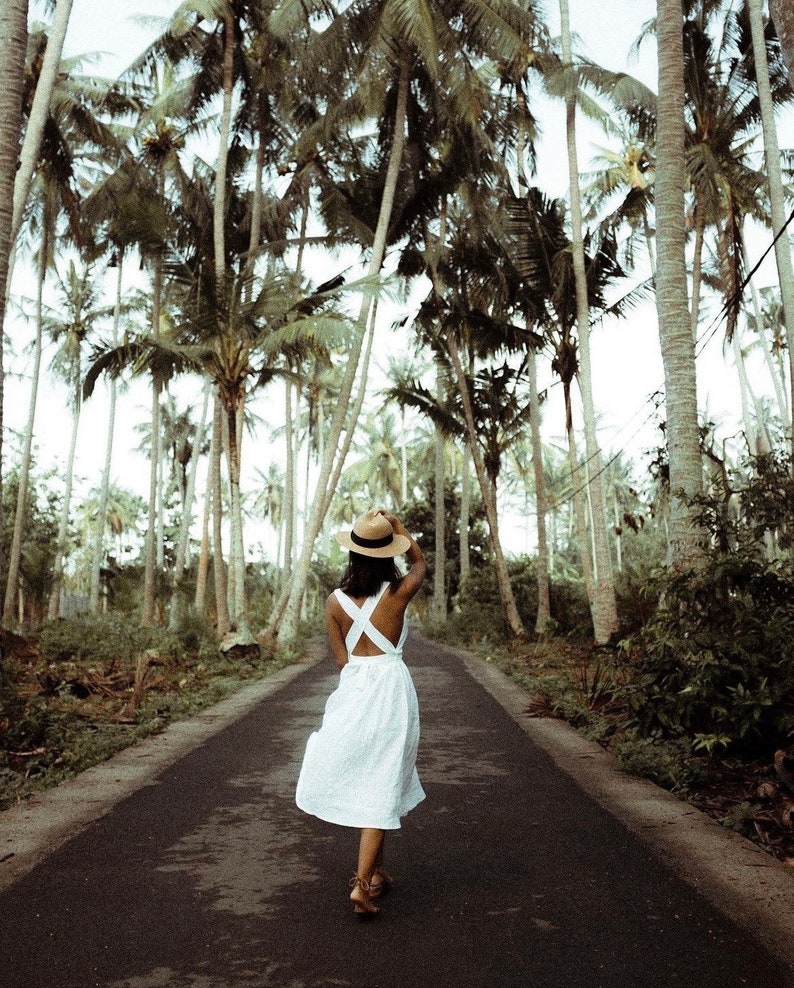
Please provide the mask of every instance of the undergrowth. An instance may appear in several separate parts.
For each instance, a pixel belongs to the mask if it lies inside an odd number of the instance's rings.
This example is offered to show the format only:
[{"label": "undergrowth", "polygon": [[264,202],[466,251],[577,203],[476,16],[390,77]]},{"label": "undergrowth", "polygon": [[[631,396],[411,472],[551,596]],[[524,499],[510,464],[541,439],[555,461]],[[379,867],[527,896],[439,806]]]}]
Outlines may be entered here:
[{"label": "undergrowth", "polygon": [[115,616],[82,620],[57,621],[45,626],[36,643],[9,635],[4,642],[5,657],[0,668],[0,809],[5,809],[43,789],[54,786],[136,742],[157,733],[176,720],[185,719],[225,697],[247,681],[264,677],[298,659],[302,651],[300,642],[288,650],[271,648],[238,656],[219,653],[210,630],[192,621],[173,634],[160,629],[142,629],[132,621]]}]

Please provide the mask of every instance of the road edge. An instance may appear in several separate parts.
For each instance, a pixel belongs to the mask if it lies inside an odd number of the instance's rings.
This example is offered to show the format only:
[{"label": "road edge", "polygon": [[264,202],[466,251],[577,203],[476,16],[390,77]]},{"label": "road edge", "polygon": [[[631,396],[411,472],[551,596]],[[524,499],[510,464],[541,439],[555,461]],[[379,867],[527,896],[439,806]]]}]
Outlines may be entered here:
[{"label": "road edge", "polygon": [[646,779],[631,775],[618,768],[616,757],[596,743],[583,738],[573,727],[563,720],[530,717],[526,712],[528,697],[526,692],[495,666],[475,654],[433,642],[459,658],[470,675],[501,705],[519,726],[571,778],[681,878],[738,925],[748,930],[775,956],[794,971],[794,876],[789,868],[740,835],[719,825],[704,813]]},{"label": "road edge", "polygon": [[160,733],[139,741],[55,787],[35,795],[23,802],[0,813],[0,892],[11,886],[57,849],[143,786],[155,784],[159,776],[169,767],[246,714],[258,704],[322,660],[325,654],[325,641],[310,640],[302,660],[242,687],[189,719],[175,721]]}]

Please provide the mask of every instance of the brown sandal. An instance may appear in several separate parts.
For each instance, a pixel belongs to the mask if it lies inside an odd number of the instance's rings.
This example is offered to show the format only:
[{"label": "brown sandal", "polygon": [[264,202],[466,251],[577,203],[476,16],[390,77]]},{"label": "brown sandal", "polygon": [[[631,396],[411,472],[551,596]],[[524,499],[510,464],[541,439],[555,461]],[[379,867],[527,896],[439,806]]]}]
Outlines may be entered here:
[{"label": "brown sandal", "polygon": [[350,880],[349,885],[352,889],[350,899],[353,903],[354,909],[354,913],[362,918],[369,917],[379,914],[380,910],[377,906],[373,905],[370,900],[371,894],[371,884],[357,875],[354,875]]},{"label": "brown sandal", "polygon": [[392,889],[394,883],[392,878],[382,866],[377,866],[369,883],[369,894],[370,900],[388,892]]}]

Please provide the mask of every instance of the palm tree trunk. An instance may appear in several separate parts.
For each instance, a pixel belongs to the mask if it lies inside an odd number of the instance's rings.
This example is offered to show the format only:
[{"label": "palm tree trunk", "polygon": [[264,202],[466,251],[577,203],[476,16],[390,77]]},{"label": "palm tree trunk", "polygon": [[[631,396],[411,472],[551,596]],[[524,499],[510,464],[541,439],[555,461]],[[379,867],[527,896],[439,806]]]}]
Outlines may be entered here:
[{"label": "palm tree trunk", "polygon": [[[588,491],[592,507],[592,525],[595,579],[592,609],[594,635],[597,643],[606,643],[619,629],[611,555],[606,522],[606,502],[603,485],[601,453],[597,438],[593,397],[590,349],[590,319],[586,272],[576,139],[576,94],[566,96],[567,145],[569,169],[573,267],[577,307],[577,325],[579,341],[579,386],[582,399],[586,450],[588,465]],[[569,65],[572,61],[568,0],[560,0],[563,60]]]},{"label": "palm tree trunk", "polygon": [[540,426],[540,416],[537,371],[537,356],[535,348],[530,345],[527,355],[527,361],[530,390],[530,424],[536,501],[538,553],[537,560],[537,581],[538,605],[535,629],[536,635],[540,636],[546,633],[551,618],[550,605],[550,584],[548,542],[546,528],[547,503],[543,465],[543,453]]},{"label": "palm tree trunk", "polygon": [[779,39],[780,39],[782,51],[787,65],[792,86],[794,87],[794,7],[789,0],[769,0],[769,10]]},{"label": "palm tree trunk", "polygon": [[42,353],[43,317],[43,294],[49,251],[49,241],[45,224],[39,251],[36,305],[36,331],[28,415],[23,441],[14,526],[11,546],[3,612],[3,620],[6,625],[14,624],[19,597],[22,546],[28,503],[28,491],[32,452]]},{"label": "palm tree trunk", "polygon": [[699,441],[695,355],[688,302],[684,200],[686,177],[684,102],[684,68],[681,0],[657,0],[658,76],[658,116],[655,197],[657,221],[657,258],[656,291],[660,338],[665,378],[668,448],[671,490],[669,552],[671,567],[686,571],[702,559],[701,533],[691,499],[702,490],[702,468]]},{"label": "palm tree trunk", "polygon": [[509,630],[514,638],[519,639],[525,637],[525,630],[515,600],[499,535],[497,502],[495,486],[487,475],[477,440],[476,427],[466,378],[455,341],[451,336],[446,342],[461,399],[468,433],[468,442],[480,488],[489,528],[489,539],[493,555],[499,593],[505,619]]},{"label": "palm tree trunk", "polygon": [[[89,587],[89,614],[99,614],[100,579],[102,561],[104,557],[104,540],[110,483],[115,426],[117,391],[116,378],[109,376],[109,407],[104,465],[100,485],[98,510],[93,533],[91,560],[91,573]],[[119,249],[113,321],[113,345],[117,346],[121,312],[123,274],[123,250]]]},{"label": "palm tree trunk", "polygon": [[[8,0],[0,5],[0,36],[3,40],[0,50],[0,531],[4,531],[2,487],[4,472],[2,468],[4,425],[3,415],[4,397],[4,369],[2,331],[4,326],[11,253],[14,245],[11,236],[13,221],[13,192],[18,163],[19,141],[22,119],[22,98],[27,37],[28,0]],[[0,572],[5,571],[4,551],[0,545]]]},{"label": "palm tree trunk", "polygon": [[693,340],[697,345],[697,336],[699,320],[702,279],[702,259],[705,236],[705,218],[702,208],[696,204],[695,209],[695,240],[693,256],[692,287],[690,310],[690,321]]},{"label": "palm tree trunk", "polygon": [[[433,586],[432,609],[433,620],[438,623],[443,623],[447,618],[446,597],[445,505],[445,439],[439,427],[435,428],[434,469],[435,535],[435,552]],[[436,361],[436,391],[439,404],[443,404],[445,391],[444,382],[443,362],[439,354]]]},{"label": "palm tree trunk", "polygon": [[[778,410],[784,434],[788,433],[791,427],[791,418],[789,410],[789,403],[786,391],[786,382],[779,372],[775,364],[772,345],[767,340],[763,309],[755,281],[751,278],[750,286],[753,310],[758,340],[774,391]],[[745,267],[748,271],[751,267],[745,250],[744,255]]]},{"label": "palm tree trunk", "polygon": [[586,485],[585,472],[580,466],[573,421],[572,399],[569,381],[563,381],[564,393],[567,446],[572,488],[571,502],[573,508],[570,519],[575,531],[580,548],[583,579],[592,610],[592,604],[595,592],[595,579],[593,569],[593,558],[589,548],[589,540],[584,495]]},{"label": "palm tree trunk", "polygon": [[[775,253],[783,308],[789,359],[790,381],[792,392],[791,406],[794,410],[794,265],[791,254],[790,239],[787,235],[778,236],[786,227],[785,191],[782,178],[779,148],[767,61],[761,0],[748,0],[748,6],[764,139],[764,146],[773,230],[775,237]],[[790,437],[792,457],[792,470],[794,470],[794,431]],[[785,31],[791,28],[791,15],[782,21]]]},{"label": "palm tree trunk", "polygon": [[49,114],[52,95],[59,70],[65,38],[72,7],[72,0],[57,0],[52,26],[49,35],[19,157],[19,164],[14,185],[13,206],[13,216],[10,243],[14,243],[21,227],[24,213],[34,174],[40,155],[40,147],[46,121]]},{"label": "palm tree trunk", "polygon": [[291,580],[294,556],[297,503],[297,435],[294,425],[292,382],[285,380],[285,443],[286,449],[285,472],[285,486],[283,512],[283,529],[284,533],[283,544],[283,567],[282,586],[287,584]]},{"label": "palm tree trunk", "polygon": [[245,549],[243,539],[242,510],[240,488],[240,453],[241,449],[239,424],[237,407],[227,408],[229,438],[227,453],[230,495],[230,535],[229,568],[233,575],[230,618],[232,628],[235,633],[235,643],[247,643],[253,640],[248,623],[245,581]]},{"label": "palm tree trunk", "polygon": [[227,583],[222,540],[223,507],[222,498],[222,474],[221,467],[223,444],[223,409],[220,401],[216,394],[214,404],[213,429],[211,459],[210,480],[213,502],[213,567],[216,613],[216,634],[220,640],[229,632],[230,624]]},{"label": "palm tree trunk", "polygon": [[464,444],[461,460],[461,490],[459,528],[459,548],[460,566],[459,581],[460,587],[464,586],[470,572],[470,548],[469,537],[471,506],[471,479],[470,472],[471,456],[467,444]]},{"label": "palm tree trunk", "polygon": [[[150,469],[147,529],[144,550],[144,580],[142,624],[145,628],[155,624],[156,599],[156,576],[158,521],[157,515],[159,482],[160,417],[160,401],[161,383],[155,374],[152,381],[151,416]],[[163,287],[163,253],[159,251],[155,256],[153,282],[152,309],[152,334],[155,340],[159,338]],[[164,179],[161,172],[159,179],[161,196],[163,193]]]},{"label": "palm tree trunk", "polygon": [[205,384],[201,417],[195,438],[190,461],[182,515],[174,563],[174,582],[169,613],[169,630],[175,631],[179,627],[185,598],[183,585],[192,513],[195,494],[197,470],[205,435],[209,400],[212,387],[212,382],[208,380]]},{"label": "palm tree trunk", "polygon": [[[308,577],[315,542],[324,521],[329,493],[329,482],[342,433],[347,422],[348,435],[352,436],[356,418],[351,415],[348,421],[348,406],[355,382],[367,329],[371,303],[365,299],[360,310],[336,409],[328,431],[326,450],[321,467],[311,512],[306,522],[303,548],[290,586],[285,587],[274,608],[269,633],[277,632],[280,641],[291,641],[295,637],[297,617]],[[394,134],[368,270],[368,274],[373,276],[380,271],[384,258],[388,228],[393,209],[404,146],[410,69],[408,59],[404,57],[400,74],[395,113]]]},{"label": "palm tree trunk", "polygon": [[63,500],[60,514],[55,556],[53,564],[53,583],[48,606],[48,619],[53,620],[60,616],[64,563],[67,552],[67,542],[74,471],[74,465],[80,421],[81,401],[81,382],[79,376],[79,362],[73,399],[73,414],[69,450],[67,456]]}]

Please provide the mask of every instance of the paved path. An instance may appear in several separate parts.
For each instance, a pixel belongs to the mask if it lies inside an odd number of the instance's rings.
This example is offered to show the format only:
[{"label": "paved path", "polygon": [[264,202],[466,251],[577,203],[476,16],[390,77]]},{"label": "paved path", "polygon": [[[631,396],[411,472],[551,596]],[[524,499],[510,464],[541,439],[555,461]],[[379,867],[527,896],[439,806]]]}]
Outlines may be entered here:
[{"label": "paved path", "polygon": [[307,818],[293,806],[294,785],[305,739],[316,725],[337,676],[329,661],[315,665],[139,789],[0,893],[0,985],[4,988],[333,988],[700,988],[788,988],[794,976],[751,937],[665,868],[636,838],[561,771],[450,652],[412,637],[405,652],[417,686],[424,725],[419,770],[429,797],[388,841],[389,865],[398,883],[375,922],[357,922],[348,906],[346,884],[353,867],[357,833]]}]

